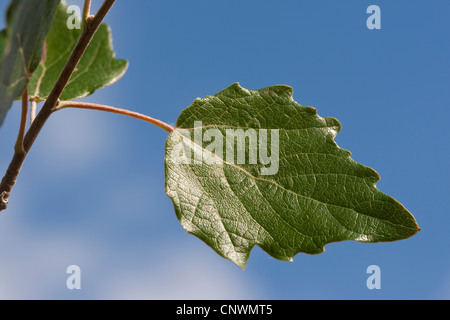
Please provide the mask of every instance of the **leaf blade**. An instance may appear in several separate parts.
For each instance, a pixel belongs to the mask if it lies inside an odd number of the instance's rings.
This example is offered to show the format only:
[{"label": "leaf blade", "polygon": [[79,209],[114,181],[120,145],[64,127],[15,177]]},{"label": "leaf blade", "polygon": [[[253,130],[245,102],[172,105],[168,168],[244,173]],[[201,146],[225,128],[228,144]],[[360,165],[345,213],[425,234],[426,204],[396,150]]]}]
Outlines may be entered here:
[{"label": "leaf blade", "polygon": [[[338,147],[334,139],[342,127],[336,119],[319,117],[314,108],[301,106],[292,99],[292,87],[276,86],[255,91],[242,88],[237,83],[215,95],[197,100],[180,114],[175,131],[169,137],[166,144],[166,192],[173,202],[177,216],[184,229],[200,238],[222,256],[244,268],[253,247],[257,245],[272,256],[281,260],[291,260],[300,252],[315,254],[323,252],[326,244],[337,241],[352,240],[365,242],[394,241],[410,237],[419,230],[414,217],[396,200],[384,194],[375,187],[380,176],[373,170],[355,162],[348,151]],[[201,134],[212,128],[221,131],[225,146],[226,129],[265,130],[279,129],[279,168],[275,175],[261,175],[261,164],[230,164],[224,156],[226,150],[218,157],[220,161],[214,165],[189,163],[179,164],[178,153],[174,151],[182,141],[184,150],[193,148],[193,159],[203,157],[206,149],[195,138],[195,121],[202,121]],[[247,145],[247,155],[250,150]]]},{"label": "leaf blade", "polygon": [[[128,67],[128,63],[126,60],[116,59],[112,44],[112,36],[110,28],[106,24],[102,24],[95,35],[79,63],[75,71],[64,90],[60,98],[63,101],[76,99],[85,97],[104,87],[112,84],[119,80],[125,73]],[[58,8],[54,23],[46,39],[47,47],[47,60],[41,64],[30,80],[30,86],[31,98],[37,100],[46,100],[52,89],[65,65],[82,32],[81,29],[68,29],[66,24],[69,16],[67,13],[68,6],[63,0]]]},{"label": "leaf blade", "polygon": [[39,65],[41,59],[44,40],[52,24],[59,1],[59,0],[40,1],[26,0],[13,0],[8,8],[7,19],[7,28],[0,35],[0,74],[0,126],[1,126],[8,111],[11,107],[14,100],[23,93],[27,84],[28,75],[33,73]]}]

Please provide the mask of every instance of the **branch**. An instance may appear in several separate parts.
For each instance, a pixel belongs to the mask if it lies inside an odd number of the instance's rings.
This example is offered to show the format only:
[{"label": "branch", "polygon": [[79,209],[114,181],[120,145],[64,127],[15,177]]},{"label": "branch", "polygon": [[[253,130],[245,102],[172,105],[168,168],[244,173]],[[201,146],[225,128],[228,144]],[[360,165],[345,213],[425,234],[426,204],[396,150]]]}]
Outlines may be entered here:
[{"label": "branch", "polygon": [[127,110],[113,107],[109,106],[90,103],[76,102],[72,102],[66,101],[68,102],[61,102],[54,111],[60,110],[66,108],[73,108],[94,110],[107,112],[119,114],[131,117],[137,119],[142,120],[157,126],[162,129],[170,133],[174,131],[174,127],[168,124],[161,121],[142,114]]},{"label": "branch", "polygon": [[26,131],[28,115],[28,84],[22,96],[22,109],[20,126],[18,135],[17,140],[15,146],[15,152],[20,154],[24,154],[25,153],[24,146],[24,139]]},{"label": "branch", "polygon": [[10,164],[0,184],[0,211],[7,209],[9,196],[14,186],[27,155],[43,127],[59,103],[59,99],[62,93],[88,46],[107,14],[115,2],[115,0],[105,0],[95,16],[91,19],[89,19],[71,55],[50,94],[30,128],[23,141],[23,145],[24,153],[15,152]]}]

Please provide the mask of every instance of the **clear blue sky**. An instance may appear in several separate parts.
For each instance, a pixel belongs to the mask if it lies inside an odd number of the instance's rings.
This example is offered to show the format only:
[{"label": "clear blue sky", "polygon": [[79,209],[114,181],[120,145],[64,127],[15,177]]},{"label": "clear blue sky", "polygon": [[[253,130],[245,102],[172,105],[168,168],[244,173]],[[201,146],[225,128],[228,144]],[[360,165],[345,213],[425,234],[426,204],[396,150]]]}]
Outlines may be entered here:
[{"label": "clear blue sky", "polygon": [[[401,202],[416,218],[422,231],[410,239],[392,243],[367,244],[344,242],[327,245],[325,254],[313,256],[298,254],[292,263],[275,260],[258,248],[253,250],[245,272],[219,256],[196,237],[186,234],[176,218],[171,201],[164,193],[164,146],[167,135],[164,131],[136,120],[91,111],[65,110],[50,120],[29,155],[11,199],[8,211],[0,216],[0,298],[79,299],[119,299],[123,298],[190,299],[450,299],[449,165],[450,49],[450,2],[446,0],[421,1],[411,0],[382,1],[218,0],[208,1],[118,0],[107,19],[112,28],[117,57],[130,60],[129,72],[119,82],[84,100],[135,110],[174,124],[181,111],[196,98],[216,93],[236,81],[250,90],[284,83],[294,88],[294,98],[301,104],[316,107],[320,115],[338,118],[344,128],[335,140],[340,146],[351,151],[355,160],[375,169],[382,176],[378,188]],[[15,106],[0,131],[0,169],[4,172],[11,159],[20,114]],[[69,291],[66,287],[66,267],[76,264],[82,269],[82,291]],[[366,9],[371,3],[381,7],[381,30],[368,30]],[[377,264],[381,269],[381,290],[368,291],[366,268]],[[0,0],[0,8],[3,13],[9,1]],[[0,28],[5,27],[2,14]],[[95,9],[101,0],[94,0]],[[67,1],[78,5],[82,1]]]}]

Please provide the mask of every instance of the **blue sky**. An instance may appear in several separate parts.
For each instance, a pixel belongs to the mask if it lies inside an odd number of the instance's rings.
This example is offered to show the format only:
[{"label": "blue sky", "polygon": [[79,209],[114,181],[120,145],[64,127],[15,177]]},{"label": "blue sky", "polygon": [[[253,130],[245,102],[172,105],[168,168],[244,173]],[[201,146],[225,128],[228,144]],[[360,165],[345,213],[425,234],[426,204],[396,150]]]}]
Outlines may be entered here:
[{"label": "blue sky", "polygon": [[[219,256],[196,237],[186,234],[176,218],[171,201],[164,193],[164,145],[168,134],[160,129],[133,119],[90,111],[64,110],[52,117],[31,151],[11,197],[8,212],[0,214],[0,298],[7,299],[384,299],[450,299],[449,168],[448,130],[450,86],[450,2],[443,0],[423,1],[299,0],[127,1],[118,0],[107,19],[112,29],[117,57],[130,60],[129,70],[119,82],[83,100],[131,109],[174,124],[180,112],[196,98],[214,94],[236,82],[251,90],[284,83],[294,88],[294,98],[301,104],[316,107],[320,115],[338,118],[343,127],[335,142],[351,151],[355,160],[373,168],[380,174],[379,189],[397,199],[415,216],[422,231],[410,239],[392,243],[367,244],[348,242],[328,244],[324,254],[314,256],[298,254],[292,263],[277,261],[258,248],[253,250],[245,272]],[[5,171],[12,155],[19,119],[19,108],[13,107],[0,131],[0,170]],[[80,265],[82,273],[82,290],[71,291],[66,288],[66,267]],[[368,30],[366,8],[373,3],[381,7],[381,30]],[[381,290],[368,290],[366,268],[377,264],[381,269]],[[3,13],[9,1],[0,0],[0,9]],[[102,1],[94,0],[94,10]],[[71,5],[82,1],[66,1]]]}]

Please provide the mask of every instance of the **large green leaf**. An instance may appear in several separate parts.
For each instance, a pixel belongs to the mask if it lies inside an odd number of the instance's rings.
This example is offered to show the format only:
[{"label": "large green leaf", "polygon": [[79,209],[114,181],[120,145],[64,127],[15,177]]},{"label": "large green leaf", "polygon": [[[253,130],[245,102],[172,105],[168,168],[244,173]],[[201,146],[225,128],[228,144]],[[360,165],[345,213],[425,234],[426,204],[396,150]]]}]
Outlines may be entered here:
[{"label": "large green leaf", "polygon": [[[166,142],[166,192],[173,202],[177,216],[186,231],[199,237],[221,255],[244,269],[253,246],[257,245],[272,256],[281,260],[291,260],[299,252],[313,254],[322,253],[327,243],[346,240],[365,242],[393,241],[407,238],[415,234],[419,229],[413,216],[397,201],[378,190],[375,186],[380,177],[375,171],[354,161],[347,150],[339,148],[333,140],[342,127],[336,119],[320,117],[314,108],[301,106],[292,99],[292,88],[285,86],[275,86],[256,91],[244,89],[236,83],[218,94],[197,100],[180,115],[176,128]],[[244,161],[238,159],[238,140],[233,149],[230,142],[236,140],[231,133],[247,135],[246,143],[241,145],[246,152]],[[267,155],[273,156],[271,164],[258,152],[266,146],[260,143],[267,135]],[[256,132],[259,142],[252,145],[251,140]],[[248,154],[258,155],[257,161]]]},{"label": "large green leaf", "polygon": [[52,24],[58,4],[61,0],[48,0],[44,1],[28,0],[13,0],[7,12],[7,27],[4,31],[0,32],[0,125],[3,123],[4,119],[14,100],[23,93],[26,87],[28,75],[33,73],[38,66],[41,59],[44,40]]},{"label": "large green leaf", "polygon": [[[85,97],[91,94],[96,90],[113,83],[120,79],[126,71],[128,65],[128,61],[116,59],[113,51],[111,34],[110,29],[106,24],[102,24],[90,44],[61,96],[60,100],[68,100]],[[63,0],[58,8],[54,23],[46,39],[47,53],[45,61],[40,64],[30,81],[30,97],[39,100],[45,100],[50,93],[66,63],[81,34],[82,30],[75,28],[70,30],[67,26],[67,21],[72,19],[72,14]]]}]

